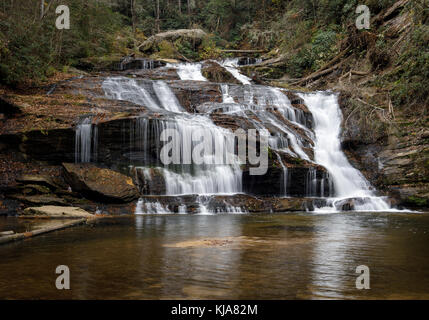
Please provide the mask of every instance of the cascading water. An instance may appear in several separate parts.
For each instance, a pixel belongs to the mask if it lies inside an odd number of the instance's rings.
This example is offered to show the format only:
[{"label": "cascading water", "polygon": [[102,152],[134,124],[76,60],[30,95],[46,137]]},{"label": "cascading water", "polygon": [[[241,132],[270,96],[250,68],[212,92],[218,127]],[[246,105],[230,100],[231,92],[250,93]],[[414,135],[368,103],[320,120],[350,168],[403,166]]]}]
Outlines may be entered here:
[{"label": "cascading water", "polygon": [[167,64],[167,67],[177,69],[177,73],[181,80],[206,81],[208,81],[202,74],[201,70],[203,66],[199,63],[179,63],[177,64]]},{"label": "cascading water", "polygon": [[98,131],[97,126],[92,124],[92,119],[89,117],[82,119],[76,128],[75,141],[75,163],[86,163],[97,158]]},{"label": "cascading water", "polygon": [[236,58],[232,59],[226,59],[219,63],[222,66],[229,72],[239,81],[243,84],[246,85],[250,85],[251,83],[251,79],[244,75],[240,73],[238,69],[237,70],[238,64],[238,60],[239,59]]},{"label": "cascading water", "polygon": [[[102,85],[107,98],[130,101],[163,116],[159,117],[141,117],[135,120],[129,143],[136,154],[141,154],[136,159],[140,161],[135,169],[143,171],[144,180],[150,182],[152,177],[148,170],[156,169],[165,181],[165,196],[201,195],[197,197],[199,214],[214,214],[220,212],[238,213],[246,210],[226,203],[221,207],[211,207],[211,196],[221,194],[232,195],[243,192],[242,169],[237,159],[228,164],[220,165],[216,162],[217,147],[225,151],[231,146],[230,140],[231,131],[216,125],[210,117],[211,112],[219,112],[231,116],[236,115],[245,119],[257,129],[270,131],[269,144],[281,167],[283,174],[279,187],[281,195],[288,196],[289,187],[294,187],[291,172],[282,160],[281,154],[286,154],[306,163],[308,171],[302,182],[306,197],[335,197],[327,199],[328,207],[316,209],[333,211],[340,208],[344,201],[352,199],[355,210],[389,210],[389,206],[383,198],[375,196],[370,185],[359,171],[351,166],[341,149],[339,137],[342,119],[336,96],[332,94],[319,93],[311,94],[298,94],[313,116],[293,105],[282,90],[272,87],[252,85],[250,79],[240,73],[237,68],[238,59],[230,59],[219,63],[244,85],[220,84],[219,88],[222,93],[222,102],[202,104],[199,115],[188,113],[180,104],[166,81],[138,80],[121,77],[107,78]],[[173,129],[178,134],[180,161],[180,165],[163,165],[159,160],[155,161],[153,155],[159,155],[162,147],[160,136],[165,129]],[[211,148],[205,156],[206,164],[196,164],[189,158],[195,149],[194,132],[205,130],[213,139]],[[208,81],[202,76],[200,63],[167,64],[167,67],[176,69],[181,80],[196,81]],[[149,197],[149,199],[139,199],[135,213],[171,213],[173,209]],[[76,148],[80,152],[79,161],[88,161],[88,139],[90,126],[83,122],[76,134],[80,141]],[[180,213],[185,213],[188,209],[184,203],[175,209]],[[312,165],[317,164],[327,169],[329,173],[321,172]],[[334,185],[336,193],[331,195]]]},{"label": "cascading water", "polygon": [[[148,147],[151,143],[155,143],[156,154],[160,153],[162,145],[159,138],[165,129],[170,129],[179,135],[174,139],[180,142],[180,165],[165,166],[159,169],[166,182],[166,195],[205,194],[234,194],[242,192],[242,172],[237,158],[233,155],[228,155],[233,159],[231,164],[225,164],[219,163],[218,154],[224,155],[224,151],[229,150],[233,136],[231,131],[217,126],[213,122],[208,116],[204,115],[189,114],[183,109],[172,91],[164,81],[138,81],[126,78],[117,77],[106,79],[102,86],[107,96],[113,99],[129,101],[146,107],[154,111],[163,110],[170,113],[167,119],[150,119],[141,117],[137,119],[132,140],[137,142],[136,150],[141,153],[140,159],[148,159]],[[196,144],[193,134],[203,131],[205,136],[212,137],[212,150],[204,150],[204,164],[194,164],[191,158]],[[137,211],[141,210],[149,212],[157,211],[165,211],[165,209],[155,204],[140,203]],[[186,71],[184,78],[201,79],[194,74],[189,75],[199,68],[194,68],[187,64],[183,66]]]},{"label": "cascading water", "polygon": [[336,192],[335,198],[330,201],[331,205],[335,208],[335,204],[345,199],[361,198],[355,202],[355,210],[374,211],[386,211],[390,209],[389,204],[382,198],[375,196],[370,184],[358,170],[352,167],[341,148],[340,138],[342,117],[336,95],[327,93],[318,92],[310,94],[300,94],[306,105],[313,114],[315,125],[314,129],[316,137],[314,150],[315,154],[315,162],[325,167],[329,172],[333,180]]}]

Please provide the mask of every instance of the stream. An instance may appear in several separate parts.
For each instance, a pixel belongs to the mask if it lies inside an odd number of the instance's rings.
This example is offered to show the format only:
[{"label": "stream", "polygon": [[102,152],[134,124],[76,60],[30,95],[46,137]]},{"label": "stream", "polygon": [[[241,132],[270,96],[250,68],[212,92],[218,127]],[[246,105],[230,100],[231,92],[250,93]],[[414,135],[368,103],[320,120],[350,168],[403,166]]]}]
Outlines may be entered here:
[{"label": "stream", "polygon": [[[426,247],[429,240],[429,215],[405,213],[338,213],[322,214],[310,213],[247,215],[237,214],[201,215],[144,215],[133,218],[102,219],[96,226],[82,226],[53,233],[0,247],[0,298],[15,299],[353,299],[429,299],[429,252]],[[71,290],[58,291],[55,287],[55,268],[59,265],[66,265],[70,268]],[[356,267],[360,265],[367,265],[370,271],[370,290],[356,290]],[[1,218],[0,229],[8,220],[8,227],[14,226],[13,218]]]}]

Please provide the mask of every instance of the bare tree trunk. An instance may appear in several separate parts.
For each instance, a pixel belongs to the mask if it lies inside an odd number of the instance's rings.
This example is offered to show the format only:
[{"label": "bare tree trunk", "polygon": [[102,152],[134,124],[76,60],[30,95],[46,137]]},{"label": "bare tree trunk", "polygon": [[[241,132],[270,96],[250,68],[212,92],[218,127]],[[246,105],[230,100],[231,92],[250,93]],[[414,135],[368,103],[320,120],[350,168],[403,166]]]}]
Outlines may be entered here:
[{"label": "bare tree trunk", "polygon": [[159,0],[156,0],[156,27],[157,33],[160,33],[160,5]]},{"label": "bare tree trunk", "polygon": [[178,9],[180,15],[182,12],[181,4],[181,0],[178,0]]},{"label": "bare tree trunk", "polygon": [[188,24],[189,29],[191,26],[191,4],[190,2],[192,1],[188,0],[187,1],[187,9],[188,21],[189,19]]},{"label": "bare tree trunk", "polygon": [[136,21],[135,4],[135,0],[131,0],[131,6],[132,24],[132,29],[133,37],[134,49],[138,48],[137,47],[136,36]]},{"label": "bare tree trunk", "polygon": [[41,0],[40,9],[40,19],[42,19],[44,15],[44,8],[45,10],[44,5],[44,0]]}]

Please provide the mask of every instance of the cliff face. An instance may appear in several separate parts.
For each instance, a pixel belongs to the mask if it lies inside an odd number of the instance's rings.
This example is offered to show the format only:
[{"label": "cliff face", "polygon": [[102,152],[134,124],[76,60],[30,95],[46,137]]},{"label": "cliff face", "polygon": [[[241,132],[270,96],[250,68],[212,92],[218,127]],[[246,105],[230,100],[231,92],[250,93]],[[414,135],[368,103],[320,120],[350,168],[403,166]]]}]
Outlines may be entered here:
[{"label": "cliff face", "polygon": [[[388,193],[404,206],[416,208],[427,208],[429,203],[429,118],[425,115],[411,115],[398,110],[395,114],[395,119],[386,119],[381,111],[375,111],[370,107],[356,105],[351,98],[344,95],[341,104],[344,116],[344,128],[342,136],[344,148],[353,164],[363,172],[368,179],[379,189]],[[371,112],[376,115],[369,118]]]}]

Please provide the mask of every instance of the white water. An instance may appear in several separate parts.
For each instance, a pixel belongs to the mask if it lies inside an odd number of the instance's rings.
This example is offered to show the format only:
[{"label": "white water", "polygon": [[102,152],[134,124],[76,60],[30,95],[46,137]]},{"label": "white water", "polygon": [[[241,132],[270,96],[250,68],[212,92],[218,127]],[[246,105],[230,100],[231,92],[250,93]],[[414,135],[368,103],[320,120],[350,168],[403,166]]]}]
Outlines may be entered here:
[{"label": "white water", "polygon": [[[220,88],[222,92],[223,102],[214,106],[225,113],[238,115],[245,118],[258,129],[275,128],[269,144],[280,161],[279,151],[285,152],[295,157],[312,162],[305,148],[314,148],[314,162],[323,166],[328,170],[336,191],[334,198],[329,198],[328,207],[316,209],[320,212],[336,211],[348,199],[354,199],[354,209],[364,211],[388,211],[391,206],[383,199],[375,195],[370,184],[359,171],[352,167],[341,149],[340,138],[342,115],[335,95],[322,93],[300,94],[302,98],[314,117],[314,128],[308,127],[304,112],[300,109],[294,108],[285,94],[278,88],[250,85],[250,79],[240,74],[236,67],[237,60],[228,60],[220,63],[245,86],[222,84]],[[215,125],[208,114],[190,114],[185,111],[166,82],[145,80],[141,81],[125,78],[109,78],[102,84],[107,96],[113,99],[126,100],[146,107],[156,112],[164,110],[170,113],[168,120],[155,119],[151,126],[147,118],[139,118],[133,139],[141,144],[140,150],[147,153],[146,146],[159,138],[163,128],[175,128],[183,141],[191,141],[193,132],[203,128],[209,131],[212,136],[221,138],[219,143],[214,142],[213,146],[219,145],[224,149],[230,131]],[[242,192],[242,172],[238,163],[231,165],[196,165],[189,162],[190,165],[158,168],[166,180],[166,195],[197,194],[201,195],[225,194],[234,194]],[[184,64],[167,65],[176,68],[181,80],[208,81],[201,75],[201,64]],[[309,170],[305,183],[307,188],[307,196],[319,197],[324,195],[326,177],[317,179],[315,170]],[[146,202],[142,200],[137,204],[136,213],[170,213],[169,209],[156,202]],[[208,198],[203,195],[199,201],[199,214],[214,214],[219,212],[219,208],[210,208]],[[188,164],[184,159],[192,153],[194,144],[182,143],[180,149],[182,163]],[[288,170],[280,160],[283,171],[283,181],[282,190],[287,196],[287,186],[295,181],[288,181]],[[229,206],[221,210],[233,213],[243,212],[241,208]],[[86,127],[82,127],[81,136],[88,136]],[[185,213],[188,208],[184,205],[179,208],[180,213]],[[207,156],[214,159],[216,154],[214,149]],[[303,138],[303,134],[296,127],[300,128],[308,138]]]},{"label": "white water", "polygon": [[161,80],[155,81],[137,81],[134,79],[123,77],[112,77],[107,79],[103,82],[102,87],[107,97],[111,99],[128,101],[145,107],[151,110],[156,111],[161,109],[173,112],[180,113],[184,111],[174,94],[167,84],[167,83]]},{"label": "white water", "polygon": [[168,208],[163,206],[158,202],[146,202],[142,199],[139,199],[136,206],[135,213],[136,215],[149,214],[170,214],[172,213]]},{"label": "white water", "polygon": [[96,158],[97,147],[98,137],[98,131],[97,126],[92,124],[90,117],[84,119],[78,124],[76,128],[75,141],[75,163],[84,163],[91,162],[91,157]]},{"label": "white water", "polygon": [[315,125],[314,131],[316,136],[314,149],[315,155],[315,162],[325,167],[329,172],[333,180],[336,192],[335,197],[331,203],[335,208],[335,203],[342,199],[353,198],[361,198],[366,200],[355,206],[355,210],[375,211],[385,211],[390,209],[389,204],[381,198],[374,195],[371,185],[360,172],[351,165],[341,149],[341,144],[340,140],[342,117],[336,95],[318,92],[310,94],[300,94],[306,105],[313,114]]},{"label": "white water", "polygon": [[[106,79],[102,86],[107,96],[114,99],[125,100],[145,106],[154,111],[163,110],[174,112],[167,120],[159,119],[152,119],[151,124],[148,118],[138,118],[132,140],[140,142],[136,147],[142,155],[142,159],[147,158],[148,146],[155,141],[158,156],[161,150],[160,135],[166,129],[174,129],[178,136],[174,136],[180,144],[180,165],[173,171],[166,167],[161,170],[167,182],[167,195],[202,194],[232,194],[242,192],[242,172],[238,159],[233,153],[229,152],[233,135],[231,131],[215,125],[208,115],[189,114],[182,107],[177,98],[166,82],[162,81],[145,81],[137,82],[136,80],[120,77]],[[212,137],[212,150],[204,149],[204,164],[194,164],[191,157],[196,146],[194,135],[203,131],[208,137]]]},{"label": "white water", "polygon": [[239,81],[243,84],[246,85],[250,85],[251,83],[251,79],[244,75],[240,73],[238,69],[237,70],[238,65],[238,61],[237,57],[232,59],[228,59],[224,60],[219,63],[222,66],[229,72]]},{"label": "white water", "polygon": [[179,63],[177,64],[167,64],[168,69],[169,68],[173,68],[177,69],[177,73],[179,76],[181,80],[205,81],[209,81],[202,75],[201,69],[202,67],[201,63]]}]

